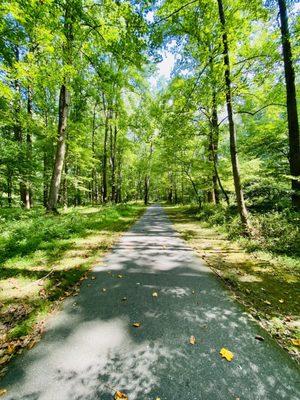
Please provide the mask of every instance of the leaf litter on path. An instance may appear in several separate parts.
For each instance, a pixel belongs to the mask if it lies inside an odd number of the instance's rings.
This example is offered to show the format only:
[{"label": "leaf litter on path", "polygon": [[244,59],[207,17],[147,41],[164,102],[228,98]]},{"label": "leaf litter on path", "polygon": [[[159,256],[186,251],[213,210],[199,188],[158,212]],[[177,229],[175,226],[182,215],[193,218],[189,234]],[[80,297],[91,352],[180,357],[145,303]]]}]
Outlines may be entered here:
[{"label": "leaf litter on path", "polygon": [[195,345],[196,344],[196,340],[195,336],[192,335],[189,340],[189,342],[191,345]]},{"label": "leaf litter on path", "polygon": [[234,357],[234,354],[232,352],[225,348],[222,348],[220,351],[220,355],[228,361],[232,361]]},{"label": "leaf litter on path", "polygon": [[122,392],[118,391],[116,391],[114,395],[114,400],[128,400],[128,396]]}]

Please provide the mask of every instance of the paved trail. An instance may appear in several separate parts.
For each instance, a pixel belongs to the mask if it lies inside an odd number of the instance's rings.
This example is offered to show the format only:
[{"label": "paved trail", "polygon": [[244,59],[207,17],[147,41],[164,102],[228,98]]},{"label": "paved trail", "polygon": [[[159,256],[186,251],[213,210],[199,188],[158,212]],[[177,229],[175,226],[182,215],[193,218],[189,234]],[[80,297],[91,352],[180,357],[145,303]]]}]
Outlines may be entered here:
[{"label": "paved trail", "polygon": [[[95,267],[93,274],[97,279],[85,281],[79,296],[67,300],[63,310],[49,321],[47,334],[36,347],[16,359],[0,386],[9,389],[5,399],[16,400],[111,400],[113,396],[109,386],[126,392],[131,400],[154,400],[158,397],[162,400],[234,400],[238,398],[242,400],[300,400],[300,378],[299,369],[286,353],[243,313],[241,307],[229,298],[228,294],[210,270],[206,268],[184,241],[179,238],[161,207],[151,205],[143,217],[119,242],[105,260],[105,266]],[[224,345],[236,355],[232,363],[220,358],[219,351]],[[197,343],[194,347],[188,343],[191,335],[196,337]],[[264,336],[266,341],[260,342],[254,338],[258,334]],[[132,328],[133,322],[141,322],[141,328]],[[151,296],[155,290],[158,294],[157,299]],[[126,296],[128,301],[121,301]]]}]

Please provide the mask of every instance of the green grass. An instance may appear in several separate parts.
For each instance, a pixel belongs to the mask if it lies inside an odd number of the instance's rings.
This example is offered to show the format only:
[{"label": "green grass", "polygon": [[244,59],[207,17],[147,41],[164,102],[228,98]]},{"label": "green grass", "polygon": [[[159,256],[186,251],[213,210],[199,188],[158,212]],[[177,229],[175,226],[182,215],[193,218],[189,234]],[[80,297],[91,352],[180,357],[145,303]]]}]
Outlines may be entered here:
[{"label": "green grass", "polygon": [[228,234],[223,225],[214,224],[205,219],[202,212],[200,219],[197,209],[186,206],[175,206],[173,207],[166,207],[166,211],[174,223],[177,230],[191,245],[230,289],[236,299],[244,305],[247,311],[285,347],[293,356],[300,359],[299,347],[294,344],[300,337],[300,311],[298,297],[300,288],[299,284],[300,272],[300,257],[288,255],[282,255],[263,250],[250,251],[249,240],[242,239],[230,240]]},{"label": "green grass", "polygon": [[137,205],[125,205],[109,206],[99,207],[84,207],[63,211],[58,215],[46,214],[43,209],[35,209],[28,211],[17,209],[0,209],[0,315],[1,319],[0,330],[0,362],[7,344],[22,339],[35,332],[37,326],[61,299],[72,293],[89,268],[100,262],[103,255],[111,246],[121,233],[127,230],[130,226],[144,211],[144,207]]}]

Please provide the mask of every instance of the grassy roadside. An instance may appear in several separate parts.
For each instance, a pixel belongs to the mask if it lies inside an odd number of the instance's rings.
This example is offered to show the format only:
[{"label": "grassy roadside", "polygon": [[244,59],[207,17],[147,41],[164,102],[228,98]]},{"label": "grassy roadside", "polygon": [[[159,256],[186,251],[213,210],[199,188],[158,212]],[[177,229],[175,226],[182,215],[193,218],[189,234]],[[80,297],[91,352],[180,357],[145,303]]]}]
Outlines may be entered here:
[{"label": "grassy roadside", "polygon": [[284,256],[275,256],[271,253],[261,252],[247,252],[242,242],[228,240],[225,234],[216,227],[210,227],[203,221],[197,219],[189,207],[183,206],[168,206],[165,210],[175,225],[175,229],[181,234],[230,289],[234,297],[245,306],[246,310],[298,361],[300,360],[300,312],[299,295],[300,259]]},{"label": "grassy roadside", "polygon": [[100,207],[85,207],[67,210],[58,215],[48,215],[41,209],[37,209],[26,212],[17,209],[1,210],[0,215],[1,226],[0,231],[0,367],[4,367],[14,355],[25,347],[30,348],[38,341],[43,329],[43,320],[52,310],[56,309],[65,297],[79,290],[79,284],[85,277],[86,271],[96,264],[100,262],[104,254],[113,244],[122,232],[128,229],[132,224],[144,211],[144,207],[137,205],[120,205]]}]

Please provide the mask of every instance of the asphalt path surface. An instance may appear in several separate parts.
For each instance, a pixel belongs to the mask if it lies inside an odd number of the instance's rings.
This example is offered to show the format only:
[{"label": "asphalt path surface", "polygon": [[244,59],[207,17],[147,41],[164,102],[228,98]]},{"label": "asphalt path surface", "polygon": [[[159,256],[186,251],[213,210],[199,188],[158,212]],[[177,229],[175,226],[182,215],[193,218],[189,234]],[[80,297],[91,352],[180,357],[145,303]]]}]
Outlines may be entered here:
[{"label": "asphalt path surface", "polygon": [[[125,392],[130,400],[232,400],[275,400],[279,399],[300,400],[300,376],[298,366],[243,310],[230,296],[225,288],[173,229],[171,223],[160,206],[151,206],[140,220],[119,241],[101,265],[94,268],[88,280],[84,281],[78,296],[66,299],[62,311],[49,319],[46,334],[38,345],[17,358],[11,363],[8,373],[0,383],[0,387],[8,390],[3,399],[17,400],[112,400],[115,389]],[[219,351],[224,347],[234,353],[234,358],[230,363],[220,356]],[[188,341],[192,335],[196,337],[196,345],[191,345]],[[255,340],[256,335],[264,336],[264,341]],[[133,327],[133,323],[140,323],[140,327]]]}]

